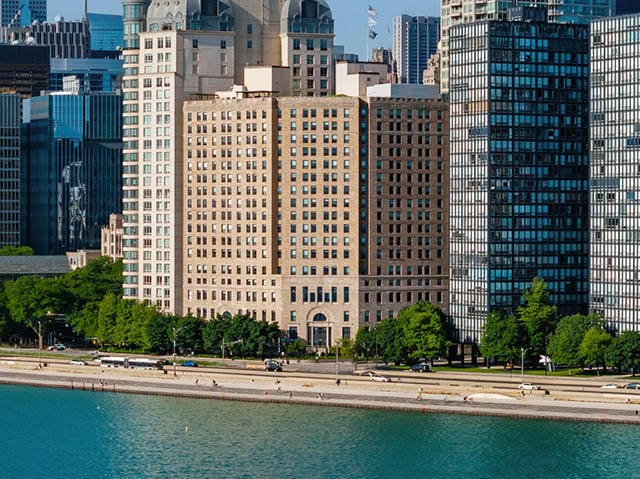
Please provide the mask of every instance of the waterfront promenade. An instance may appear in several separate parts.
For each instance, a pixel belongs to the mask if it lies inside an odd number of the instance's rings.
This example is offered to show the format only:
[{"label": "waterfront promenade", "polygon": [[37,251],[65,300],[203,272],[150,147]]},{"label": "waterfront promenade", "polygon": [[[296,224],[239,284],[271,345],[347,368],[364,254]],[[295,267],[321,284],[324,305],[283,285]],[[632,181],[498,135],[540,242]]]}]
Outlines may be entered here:
[{"label": "waterfront promenade", "polygon": [[102,368],[95,366],[73,366],[62,363],[50,363],[46,368],[38,369],[37,362],[0,358],[0,384],[9,384],[86,390],[90,391],[192,397],[206,399],[297,404],[407,411],[411,412],[498,416],[514,418],[640,424],[640,392],[621,390],[599,390],[599,382],[566,378],[550,378],[542,385],[550,392],[538,391],[522,395],[516,388],[519,381],[517,376],[505,384],[504,378],[493,378],[486,374],[449,373],[399,374],[391,378],[391,382],[373,382],[362,376],[341,374],[340,386],[336,385],[335,375],[296,372],[294,367],[283,373],[266,373],[258,369],[259,362],[244,369],[218,368],[181,368],[175,378],[170,367],[167,372]]}]

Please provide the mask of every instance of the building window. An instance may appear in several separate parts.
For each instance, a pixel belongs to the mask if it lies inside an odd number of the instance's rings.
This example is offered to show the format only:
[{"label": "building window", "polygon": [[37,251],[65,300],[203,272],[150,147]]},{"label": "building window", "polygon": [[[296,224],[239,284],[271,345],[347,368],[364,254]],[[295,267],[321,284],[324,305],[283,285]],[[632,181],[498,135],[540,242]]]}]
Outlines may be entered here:
[{"label": "building window", "polygon": [[193,39],[192,44],[193,48],[196,49],[198,48],[198,39]]},{"label": "building window", "polygon": [[342,330],[342,339],[345,340],[350,340],[351,332],[351,328],[349,327],[343,327]]}]

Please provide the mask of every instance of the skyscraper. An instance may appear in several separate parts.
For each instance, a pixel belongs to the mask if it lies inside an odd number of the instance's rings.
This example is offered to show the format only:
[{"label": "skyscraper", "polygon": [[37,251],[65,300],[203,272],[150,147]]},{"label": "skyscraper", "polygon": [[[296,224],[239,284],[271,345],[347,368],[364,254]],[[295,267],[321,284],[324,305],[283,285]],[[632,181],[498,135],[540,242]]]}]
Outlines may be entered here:
[{"label": "skyscraper", "polygon": [[0,0],[0,26],[27,26],[36,20],[40,22],[46,21],[47,15],[47,0]]},{"label": "skyscraper", "polygon": [[475,0],[441,0],[441,42],[439,46],[441,53],[441,92],[446,94],[449,90],[449,29],[455,25],[470,23],[483,20],[502,20],[506,19],[508,9],[518,5],[531,6],[535,5],[548,6],[548,20],[563,23],[579,23],[588,24],[592,18],[614,14],[614,0],[489,0],[480,2]]},{"label": "skyscraper", "polygon": [[[448,170],[447,102],[422,96],[410,98],[385,93],[389,84],[371,87],[369,98],[348,97],[308,98],[263,96],[185,102],[185,157],[183,218],[184,224],[184,312],[209,319],[218,315],[247,313],[260,320],[277,321],[292,339],[302,338],[315,348],[325,348],[342,339],[354,339],[359,327],[373,327],[383,319],[395,317],[401,308],[419,301],[429,301],[447,310],[448,234],[447,222]],[[420,85],[394,85],[402,92],[432,91]],[[145,284],[153,281],[152,273],[142,276]]]},{"label": "skyscraper", "polygon": [[3,185],[0,191],[0,247],[7,246],[20,246],[20,148],[21,98],[19,94],[0,94],[0,175]]},{"label": "skyscraper", "polygon": [[413,16],[404,15],[393,18],[393,58],[397,65],[398,78],[401,83],[422,84],[423,73],[427,66],[429,58],[436,50],[440,36],[440,19],[433,17]]},{"label": "skyscraper", "polygon": [[616,12],[615,10],[616,15],[623,15],[633,13],[640,13],[640,3],[637,2],[637,0],[616,0]]},{"label": "skyscraper", "polygon": [[611,326],[621,332],[638,329],[640,322],[640,261],[638,255],[640,244],[640,211],[638,205],[640,201],[640,118],[637,93],[640,86],[640,66],[636,65],[637,52],[640,47],[640,15],[598,19],[592,23],[591,39],[591,214],[590,303],[591,311],[597,313]]},{"label": "skyscraper", "polygon": [[115,93],[84,93],[67,91],[31,98],[24,103],[22,182],[22,229],[23,243],[32,247],[37,255],[61,254],[79,249],[100,249],[101,227],[108,222],[110,213],[121,210],[122,186],[121,138],[122,126],[122,96]]},{"label": "skyscraper", "polygon": [[588,153],[589,49],[588,26],[546,22],[544,8],[523,7],[514,12],[524,21],[510,22],[496,20],[457,25],[450,30],[451,176],[451,247],[450,312],[463,342],[479,341],[486,316],[491,310],[514,311],[520,303],[522,294],[535,276],[541,277],[549,286],[552,299],[561,314],[586,312],[588,308]]},{"label": "skyscraper", "polygon": [[184,206],[183,177],[184,172],[182,127],[184,101],[199,95],[207,95],[229,90],[231,86],[243,84],[245,65],[283,65],[292,68],[291,87],[297,95],[329,95],[332,81],[333,20],[325,0],[286,1],[276,0],[199,0],[191,2],[153,2],[147,7],[143,1],[124,0],[125,49],[124,108],[124,241],[124,296],[156,303],[165,311],[179,313],[183,312],[182,295],[183,248],[180,240],[184,235],[181,211]]},{"label": "skyscraper", "polygon": [[90,35],[90,48],[92,52],[111,52],[123,48],[123,17],[120,15],[113,15],[94,13],[88,13],[88,19]]}]

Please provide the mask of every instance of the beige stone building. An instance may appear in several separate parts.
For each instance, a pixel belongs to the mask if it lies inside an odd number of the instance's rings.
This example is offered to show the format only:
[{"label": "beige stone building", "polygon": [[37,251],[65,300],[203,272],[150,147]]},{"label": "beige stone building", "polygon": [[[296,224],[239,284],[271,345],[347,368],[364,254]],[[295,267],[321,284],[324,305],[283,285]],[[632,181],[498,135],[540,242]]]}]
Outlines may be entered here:
[{"label": "beige stone building", "polygon": [[[225,90],[231,98],[243,89],[233,85],[243,85],[245,66],[265,67],[262,71],[251,70],[251,81],[270,81],[270,91],[284,93],[282,71],[271,67],[291,67],[286,94],[328,96],[332,83],[333,19],[325,0],[213,0],[165,1],[124,0],[125,46],[124,50],[123,215],[124,296],[158,305],[164,311],[179,314],[183,312],[184,231],[182,209],[184,204],[185,146],[213,146],[207,143],[200,145],[183,145],[183,103],[187,100],[206,97]],[[201,135],[201,142],[212,141],[208,135]]]},{"label": "beige stone building", "polygon": [[124,230],[123,229],[123,216],[120,214],[111,214],[109,218],[109,224],[101,230],[101,255],[110,257],[114,261],[123,257],[122,247]]},{"label": "beige stone building", "polygon": [[184,244],[184,312],[207,318],[226,313],[248,312],[258,319],[277,321],[292,339],[303,338],[314,348],[323,348],[341,339],[354,339],[358,327],[368,327],[417,301],[427,300],[446,308],[448,260],[447,197],[447,104],[441,100],[348,97],[312,98],[259,96],[255,98],[215,99],[185,103]]}]

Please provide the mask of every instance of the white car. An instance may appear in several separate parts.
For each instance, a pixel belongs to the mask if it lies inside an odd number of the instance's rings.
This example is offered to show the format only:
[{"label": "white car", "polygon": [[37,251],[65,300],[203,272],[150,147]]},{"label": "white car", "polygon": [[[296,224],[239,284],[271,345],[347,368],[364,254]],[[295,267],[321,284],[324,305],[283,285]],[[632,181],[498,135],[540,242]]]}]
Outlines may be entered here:
[{"label": "white car", "polygon": [[618,385],[613,383],[609,383],[601,386],[602,389],[618,389],[619,387]]},{"label": "white car", "polygon": [[521,390],[523,390],[536,391],[540,389],[540,386],[529,383],[522,383],[518,385],[518,389]]},{"label": "white car", "polygon": [[71,365],[80,366],[86,366],[87,364],[85,361],[77,359],[72,359],[69,364]]},{"label": "white car", "polygon": [[390,382],[390,379],[386,377],[375,373],[371,373],[369,376],[371,381],[378,382]]}]

